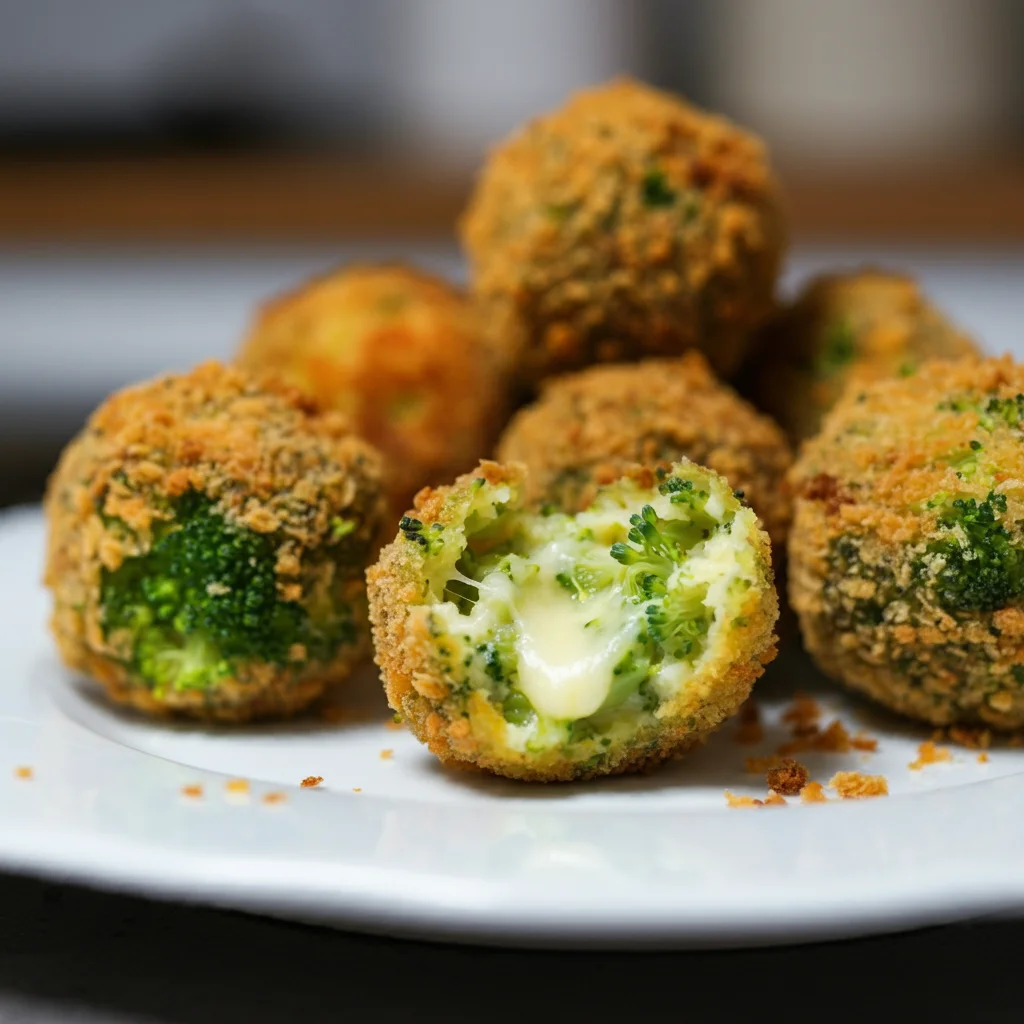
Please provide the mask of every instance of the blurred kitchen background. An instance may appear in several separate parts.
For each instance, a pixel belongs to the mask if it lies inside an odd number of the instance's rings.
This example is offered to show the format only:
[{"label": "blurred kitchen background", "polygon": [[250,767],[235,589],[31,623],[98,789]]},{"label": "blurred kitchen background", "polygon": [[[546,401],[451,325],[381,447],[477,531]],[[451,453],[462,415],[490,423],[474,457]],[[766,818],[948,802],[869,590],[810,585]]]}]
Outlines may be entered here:
[{"label": "blurred kitchen background", "polygon": [[794,244],[787,284],[821,266],[872,261],[909,266],[920,273],[936,300],[994,351],[1016,348],[1024,312],[1024,2],[1015,0],[179,0],[0,0],[0,504],[36,499],[58,450],[104,393],[130,380],[233,351],[256,301],[335,261],[398,254],[461,277],[452,228],[486,147],[525,118],[559,103],[570,90],[624,71],[674,90],[764,133],[784,179]]}]

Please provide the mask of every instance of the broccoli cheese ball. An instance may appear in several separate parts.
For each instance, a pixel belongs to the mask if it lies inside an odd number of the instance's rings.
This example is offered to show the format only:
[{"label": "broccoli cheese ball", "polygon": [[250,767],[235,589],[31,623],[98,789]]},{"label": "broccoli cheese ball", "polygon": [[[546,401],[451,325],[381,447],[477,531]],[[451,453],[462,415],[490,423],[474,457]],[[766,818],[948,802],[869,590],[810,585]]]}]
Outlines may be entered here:
[{"label": "broccoli cheese ball", "polygon": [[524,504],[526,483],[524,467],[486,462],[453,485],[418,494],[417,507],[402,520],[399,535],[367,574],[376,655],[390,704],[441,760],[477,766],[503,776],[540,781],[577,779],[644,769],[698,744],[741,704],[775,652],[773,629],[778,610],[770,561],[770,546],[752,511],[739,503],[722,477],[683,460],[666,472],[637,471],[600,492],[590,508],[574,516],[530,512]]},{"label": "broccoli cheese ball", "polygon": [[939,725],[963,722],[1010,730],[1024,725],[1024,369],[1008,359],[928,363],[910,377],[878,381],[847,393],[825,419],[819,436],[807,442],[792,473],[796,507],[789,545],[790,595],[809,651],[826,673],[899,712]]},{"label": "broccoli cheese ball", "polygon": [[233,720],[295,712],[343,678],[368,645],[364,574],[384,513],[378,455],[352,434],[338,413],[319,414],[295,394],[264,389],[243,373],[210,362],[183,376],[171,376],[127,389],[106,400],[63,454],[49,484],[45,507],[49,526],[46,580],[55,600],[51,626],[66,664],[98,680],[113,699],[151,713],[178,712],[199,718]]},{"label": "broccoli cheese ball", "polygon": [[798,297],[766,330],[760,341],[760,355],[751,368],[747,389],[757,403],[783,425],[795,443],[816,433],[822,418],[847,386],[860,386],[875,380],[910,374],[926,359],[952,359],[977,353],[977,348],[930,303],[913,280],[901,274],[866,268],[857,272],[820,276],[809,283]]},{"label": "broccoli cheese ball", "polygon": [[561,108],[528,124],[491,153],[460,226],[470,261],[473,287],[491,329],[526,383],[598,361],[625,361],[653,354],[677,354],[690,347],[702,348],[718,371],[727,375],[739,366],[750,332],[769,316],[784,240],[779,194],[762,142],[723,119],[701,112],[678,98],[627,79],[577,93]]},{"label": "broccoli cheese ball", "polygon": [[504,401],[499,366],[481,339],[472,310],[464,295],[439,278],[399,265],[345,267],[311,281],[263,306],[237,358],[245,368],[274,373],[322,403],[347,413],[359,434],[378,448],[385,461],[385,484],[396,521],[420,487],[447,479],[472,467],[489,449],[503,421]]},{"label": "broccoli cheese ball", "polygon": [[630,466],[666,467],[683,457],[717,471],[743,494],[759,515],[773,543],[784,541],[790,515],[790,502],[784,479],[792,458],[781,430],[713,376],[701,354],[692,351],[680,358],[596,367],[545,382],[540,399],[517,414],[498,443],[497,458],[503,462],[523,462],[528,468],[527,499],[551,503],[565,511],[577,512],[591,504],[598,487],[616,480]]}]

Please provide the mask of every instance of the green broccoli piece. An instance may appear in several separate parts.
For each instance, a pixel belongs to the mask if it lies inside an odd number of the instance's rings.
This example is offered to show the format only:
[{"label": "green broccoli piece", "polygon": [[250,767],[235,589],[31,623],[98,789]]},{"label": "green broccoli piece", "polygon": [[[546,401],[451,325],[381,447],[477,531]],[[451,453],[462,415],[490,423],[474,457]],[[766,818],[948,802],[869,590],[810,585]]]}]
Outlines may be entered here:
[{"label": "green broccoli piece", "polygon": [[820,377],[831,377],[845,370],[854,360],[857,354],[856,336],[850,320],[844,319],[832,325],[824,336],[822,348],[815,363],[816,374]]},{"label": "green broccoli piece", "polygon": [[658,169],[651,169],[645,175],[641,183],[641,194],[644,205],[651,208],[667,207],[673,205],[677,198],[677,194],[668,184],[664,173]]},{"label": "green broccoli piece", "polygon": [[1012,545],[1009,531],[999,522],[998,515],[1007,512],[1006,495],[991,493],[980,503],[973,498],[953,500],[946,513],[939,518],[939,525],[952,534],[927,544],[928,555],[941,560],[941,567],[935,575],[934,584],[939,601],[948,611],[992,611],[1024,594],[1024,552]]},{"label": "green broccoli piece", "polygon": [[[648,505],[630,519],[632,527],[627,536],[633,547],[623,543],[613,544],[610,555],[627,568],[626,587],[634,600],[650,602],[645,610],[648,631],[652,640],[673,657],[682,658],[699,653],[711,622],[711,613],[703,604],[706,589],[692,586],[670,586],[670,578],[676,567],[700,539],[707,535],[707,529],[694,522],[661,519],[652,506]],[[662,494],[689,496],[695,493],[686,481],[670,478],[661,485]]]},{"label": "green broccoli piece", "polygon": [[418,519],[405,515],[399,520],[399,529],[408,541],[415,543],[422,547],[426,556],[430,557],[438,555],[444,546],[443,529],[443,524],[435,523],[427,527]]},{"label": "green broccoli piece", "polygon": [[138,677],[155,688],[206,689],[232,673],[238,664],[254,661],[285,665],[297,644],[305,648],[307,660],[328,661],[341,645],[355,642],[355,628],[350,608],[342,602],[314,620],[302,605],[279,598],[275,571],[276,549],[273,539],[227,522],[205,495],[190,491],[172,504],[173,519],[158,532],[148,554],[126,560],[117,570],[102,572],[101,601],[105,634],[128,630],[130,654],[126,661]]},{"label": "green broccoli piece", "polygon": [[1024,394],[1019,394],[1011,399],[991,398],[985,406],[982,414],[981,423],[986,429],[991,430],[996,426],[996,420],[1002,421],[1005,425],[1013,429],[1019,428],[1024,420]]}]

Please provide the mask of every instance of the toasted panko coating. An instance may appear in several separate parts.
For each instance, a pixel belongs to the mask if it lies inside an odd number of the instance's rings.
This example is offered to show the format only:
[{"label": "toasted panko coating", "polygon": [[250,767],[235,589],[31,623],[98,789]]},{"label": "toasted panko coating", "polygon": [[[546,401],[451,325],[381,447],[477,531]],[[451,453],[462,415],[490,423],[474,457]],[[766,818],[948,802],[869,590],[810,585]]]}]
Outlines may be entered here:
[{"label": "toasted panko coating", "polygon": [[925,359],[950,359],[980,354],[974,342],[957,329],[925,296],[916,282],[908,276],[871,267],[852,272],[822,275],[809,282],[794,301],[769,324],[758,341],[759,354],[746,373],[742,389],[781,424],[795,444],[817,432],[824,414],[834,405],[846,387],[859,387],[876,380],[912,374]]},{"label": "toasted panko coating", "polygon": [[574,94],[561,108],[529,122],[491,152],[459,228],[470,261],[472,286],[489,329],[527,386],[549,375],[604,361],[625,361],[701,348],[719,373],[729,375],[739,367],[751,332],[768,317],[785,241],[779,191],[762,141],[725,120],[703,112],[674,96],[623,77]]},{"label": "toasted panko coating", "polygon": [[796,513],[789,541],[789,592],[809,652],[826,673],[898,712],[938,725],[960,723],[1012,730],[1024,725],[1024,369],[1008,358],[927,363],[909,377],[877,381],[849,391],[824,419],[820,435],[807,442],[791,474]]},{"label": "toasted panko coating", "polygon": [[485,346],[474,312],[463,293],[442,279],[405,265],[350,265],[311,280],[262,306],[237,357],[245,368],[275,374],[326,406],[348,414],[357,432],[381,451],[385,465],[384,481],[395,521],[420,487],[449,479],[473,466],[489,450],[503,422],[506,401],[501,370],[493,349]]},{"label": "toasted panko coating", "polygon": [[580,511],[592,502],[599,487],[610,484],[633,465],[666,468],[683,457],[717,471],[754,507],[774,544],[784,542],[792,509],[785,479],[793,457],[782,431],[713,375],[701,353],[690,352],[677,359],[653,359],[638,363],[595,367],[547,381],[538,400],[516,414],[499,441],[495,456],[502,462],[521,462],[529,468],[527,499],[551,503],[569,512]]},{"label": "toasted panko coating", "polygon": [[[45,581],[53,595],[52,630],[65,663],[100,682],[112,699],[152,714],[174,712],[205,719],[238,720],[296,712],[343,678],[368,646],[363,569],[376,544],[384,511],[379,455],[353,434],[344,416],[319,410],[297,392],[260,382],[248,374],[210,362],[180,376],[168,376],[122,390],[104,401],[64,452],[50,480],[45,501],[48,535]],[[336,646],[324,641],[322,658],[297,643],[279,663],[240,656],[219,664],[216,684],[208,688],[162,686],[140,677],[130,628],[108,628],[104,592],[121,570],[140,565],[162,540],[188,529],[184,505],[211,509],[198,529],[225,528],[224,543],[237,536],[249,540],[245,550],[269,552],[265,562],[273,576],[268,599],[278,596],[282,616],[319,628],[341,630]],[[172,560],[164,577],[139,580],[139,629],[152,624],[153,609],[172,598],[188,567]],[[182,555],[216,563],[225,556],[202,548],[202,538]],[[206,586],[207,596],[229,598],[230,586],[212,578]],[[265,567],[228,566],[243,580]],[[176,651],[169,649],[156,664],[175,664]],[[161,629],[191,633],[176,620]]]},{"label": "toasted panko coating", "polygon": [[[523,694],[523,655],[502,625],[494,642],[480,643],[468,634],[475,609],[433,604],[445,575],[468,571],[491,551],[518,550],[508,537],[507,516],[522,515],[528,483],[524,466],[485,462],[450,486],[422,491],[402,524],[402,531],[367,574],[375,652],[390,706],[441,761],[459,767],[472,767],[527,781],[564,781],[647,770],[700,744],[745,702],[752,686],[776,653],[773,627],[779,611],[772,579],[770,543],[751,512],[733,499],[724,480],[681,459],[672,471],[709,484],[720,502],[732,503],[732,542],[744,546],[742,556],[750,575],[715,613],[720,623],[709,637],[707,653],[681,690],[653,704],[631,705],[635,697],[586,719],[567,722],[540,719]],[[674,479],[642,468],[628,474],[629,486],[638,489],[669,488]],[[464,547],[471,530],[479,530],[485,553],[438,555],[434,546],[456,542]],[[450,581],[444,585],[445,601],[460,603],[466,591]],[[516,587],[531,572],[513,561],[506,571]],[[437,559],[455,563],[438,576]],[[566,571],[557,578],[562,587],[571,587]],[[534,524],[546,518],[533,513]],[[521,589],[517,600],[528,601]]]}]

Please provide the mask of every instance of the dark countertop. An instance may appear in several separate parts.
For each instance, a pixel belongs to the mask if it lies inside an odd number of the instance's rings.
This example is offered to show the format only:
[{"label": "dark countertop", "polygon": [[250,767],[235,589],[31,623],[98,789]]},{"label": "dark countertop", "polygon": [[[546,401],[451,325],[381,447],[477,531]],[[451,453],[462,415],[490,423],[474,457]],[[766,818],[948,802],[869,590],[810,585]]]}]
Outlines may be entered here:
[{"label": "dark countertop", "polygon": [[1020,1019],[1017,979],[1024,922],[969,923],[892,936],[810,946],[714,952],[572,953],[509,951],[424,944],[351,935],[226,912],[169,905],[0,874],[0,1022],[60,1024],[123,1022],[269,1022],[462,1020],[495,1024],[553,1019],[593,1020],[838,1021],[897,1019],[976,1022]]}]

